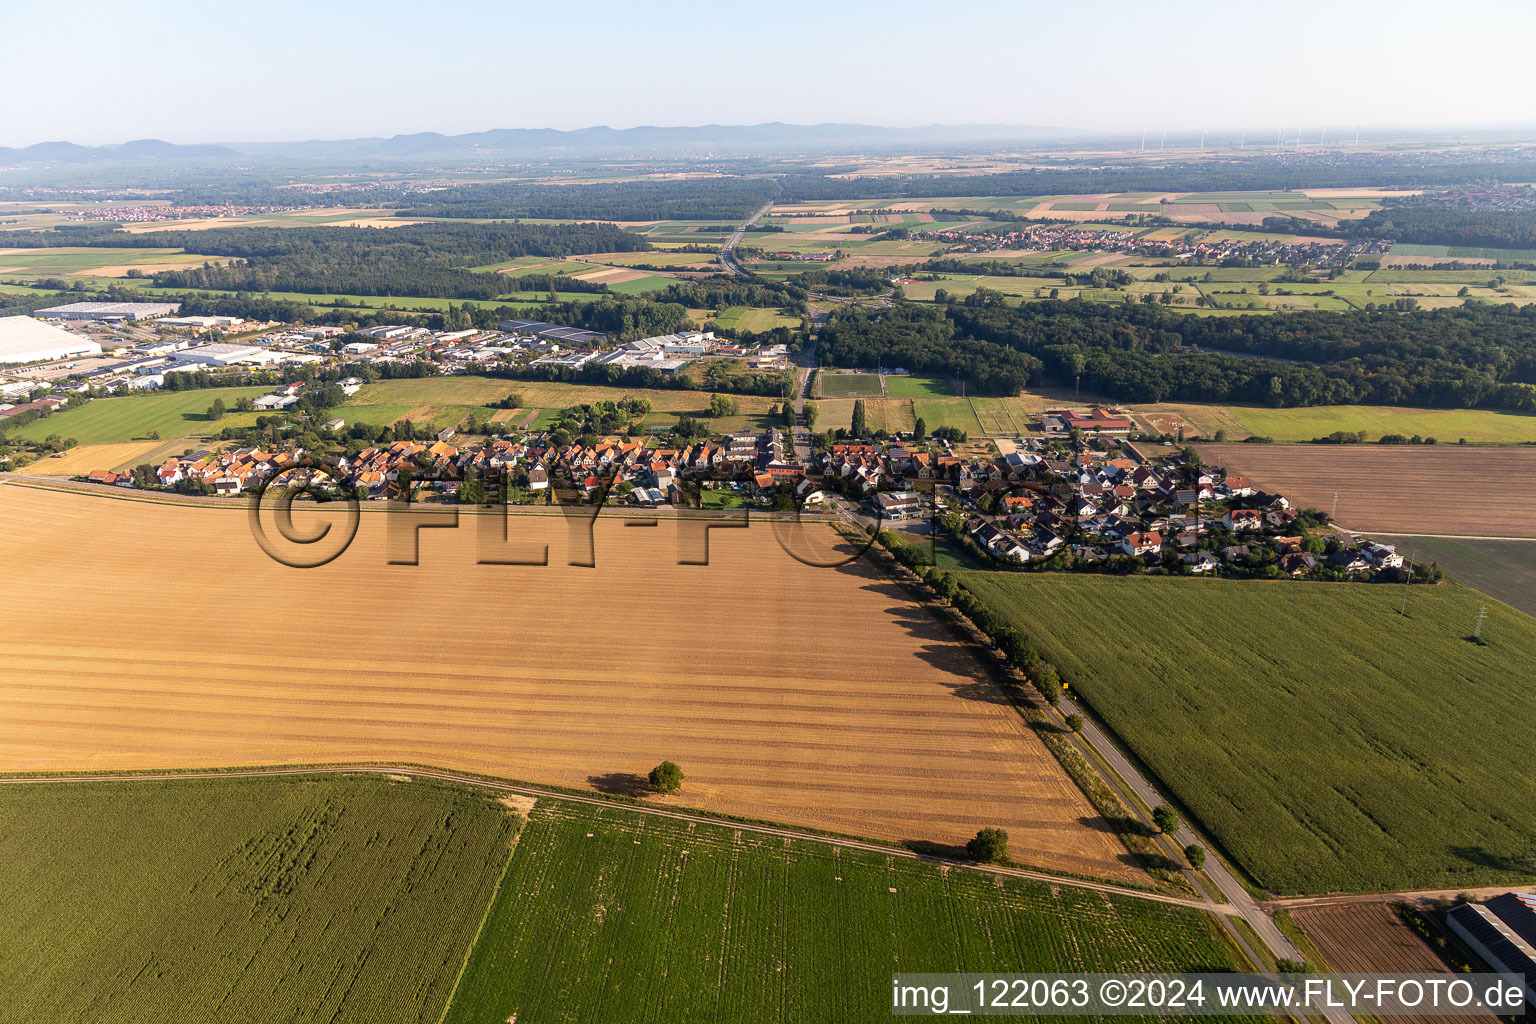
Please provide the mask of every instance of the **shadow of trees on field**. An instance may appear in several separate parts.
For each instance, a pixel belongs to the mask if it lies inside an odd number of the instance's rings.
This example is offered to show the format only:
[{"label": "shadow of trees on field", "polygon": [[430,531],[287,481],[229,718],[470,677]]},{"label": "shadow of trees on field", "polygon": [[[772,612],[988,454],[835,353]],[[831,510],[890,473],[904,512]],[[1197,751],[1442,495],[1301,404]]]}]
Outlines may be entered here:
[{"label": "shadow of trees on field", "polygon": [[969,856],[963,844],[947,844],[925,839],[908,839],[902,841],[901,845],[921,856],[957,860],[968,860]]},{"label": "shadow of trees on field", "polygon": [[638,798],[649,795],[653,792],[646,777],[634,773],[622,772],[610,772],[602,774],[590,776],[587,781],[592,788],[604,794]]},{"label": "shadow of trees on field", "polygon": [[1478,867],[1501,872],[1536,876],[1536,851],[1529,851],[1521,853],[1495,853],[1481,846],[1450,846],[1449,851],[1452,855]]}]

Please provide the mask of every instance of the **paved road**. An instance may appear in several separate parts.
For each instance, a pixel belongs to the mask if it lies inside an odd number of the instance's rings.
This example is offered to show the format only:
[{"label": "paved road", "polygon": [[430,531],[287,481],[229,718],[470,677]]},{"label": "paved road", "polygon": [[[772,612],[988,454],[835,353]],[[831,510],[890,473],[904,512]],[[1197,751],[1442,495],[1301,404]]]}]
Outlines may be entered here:
[{"label": "paved road", "polygon": [[[1204,871],[1238,913],[1249,923],[1276,959],[1304,960],[1303,956],[1281,932],[1272,920],[1220,859],[1214,855],[1207,858]],[[1148,808],[1154,808],[1165,802],[1152,786],[1109,739],[1086,715],[1081,737]],[[1179,848],[1199,841],[1186,824],[1172,837]],[[1063,716],[1081,711],[1071,697],[1063,695],[1060,711]]]},{"label": "paved road", "polygon": [[722,245],[720,252],[720,260],[727,273],[736,276],[747,276],[747,272],[737,263],[734,257],[734,249],[750,226],[766,214],[775,204],[771,201],[744,221]]},{"label": "paved road", "polygon": [[128,773],[46,776],[0,776],[0,785],[98,782],[103,781],[126,783],[152,781],[331,774],[369,774],[433,779],[500,792],[600,806],[670,819],[715,826],[806,842],[814,842],[855,850],[1036,881],[1044,883],[1208,911],[1229,912],[1228,908],[1210,906],[1207,902],[1017,868],[983,865],[917,853],[905,848],[778,827],[724,819],[642,803],[629,803],[565,792],[532,785],[502,782],[443,770],[384,764],[360,764],[301,767],[279,767],[198,772]]}]

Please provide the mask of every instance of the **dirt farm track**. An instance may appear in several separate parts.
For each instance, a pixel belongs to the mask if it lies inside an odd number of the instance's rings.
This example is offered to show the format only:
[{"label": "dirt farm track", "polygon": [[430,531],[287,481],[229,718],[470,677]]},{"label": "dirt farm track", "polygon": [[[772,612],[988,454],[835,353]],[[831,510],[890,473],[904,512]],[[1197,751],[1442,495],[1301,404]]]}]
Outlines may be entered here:
[{"label": "dirt farm track", "polygon": [[1455,445],[1419,446],[1202,444],[1199,451],[1207,462],[1225,467],[1229,474],[1248,476],[1256,486],[1281,492],[1296,506],[1330,510],[1337,492],[1337,523],[1352,530],[1413,534],[1536,538],[1536,449],[1462,447]]},{"label": "dirt farm track", "polygon": [[783,553],[767,523],[710,533],[708,566],[678,565],[679,527],[668,519],[647,530],[600,518],[594,529],[596,568],[567,566],[567,525],[557,517],[515,517],[516,535],[549,544],[549,566],[477,565],[474,523],[420,533],[420,565],[387,565],[384,515],[363,514],[356,542],[334,562],[316,569],[290,569],[264,556],[250,535],[245,509],[186,507],[0,485],[5,552],[12,564],[33,567],[0,598],[6,628],[0,647],[0,771],[60,771],[362,761],[412,762],[536,782],[630,793],[656,762],[675,759],[688,775],[682,803],[704,809],[881,838],[960,844],[986,824],[1008,828],[1014,858],[1030,864],[1122,879],[1135,875],[1123,848],[985,675],[970,649],[864,561],[837,570],[807,566]]}]

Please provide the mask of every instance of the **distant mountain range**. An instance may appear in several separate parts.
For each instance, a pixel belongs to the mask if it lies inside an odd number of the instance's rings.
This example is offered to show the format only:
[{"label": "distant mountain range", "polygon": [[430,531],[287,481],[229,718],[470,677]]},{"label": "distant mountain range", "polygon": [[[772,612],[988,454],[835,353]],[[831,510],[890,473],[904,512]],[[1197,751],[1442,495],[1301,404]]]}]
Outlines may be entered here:
[{"label": "distant mountain range", "polygon": [[601,126],[569,131],[550,129],[501,129],[457,135],[428,132],[381,138],[292,142],[183,145],[150,139],[90,148],[68,142],[45,142],[18,149],[0,147],[0,165],[147,161],[151,160],[328,159],[375,159],[409,161],[433,159],[519,159],[720,154],[733,155],[809,152],[849,152],[863,148],[1040,140],[1078,135],[1068,129],[1017,125],[935,125],[907,128],[887,128],[854,124],[790,125],[776,122],[749,126],[643,127],[617,129]]}]

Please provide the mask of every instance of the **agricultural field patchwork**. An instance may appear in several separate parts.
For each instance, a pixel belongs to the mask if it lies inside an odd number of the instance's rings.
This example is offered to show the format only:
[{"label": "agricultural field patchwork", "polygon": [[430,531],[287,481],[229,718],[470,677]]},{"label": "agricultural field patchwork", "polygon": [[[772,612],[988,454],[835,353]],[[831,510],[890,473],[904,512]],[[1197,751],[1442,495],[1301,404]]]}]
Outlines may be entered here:
[{"label": "agricultural field patchwork", "polygon": [[138,270],[145,274],[151,274],[158,270],[182,269],[188,266],[200,266],[205,262],[222,263],[224,258],[185,252],[181,249],[151,248],[61,247],[36,249],[5,249],[0,235],[0,274],[28,280],[51,277],[77,277],[87,275],[110,278],[122,278],[130,270]]},{"label": "agricultural field patchwork", "polygon": [[[1419,587],[981,573],[961,573],[964,583],[1033,639],[1069,683],[1258,883],[1279,893],[1473,887],[1536,877],[1536,791],[1513,765],[1524,761],[1536,692],[1516,684],[1536,655],[1536,620],[1454,583]],[[1484,604],[1483,646],[1468,641]],[[1475,723],[1476,743],[1466,741],[1466,723]]]},{"label": "agricultural field patchwork", "polygon": [[1241,969],[1205,912],[977,873],[817,843],[770,838],[722,826],[674,822],[625,811],[543,801],[536,806],[447,1015],[447,1024],[513,1020],[696,1021],[751,1023],[776,1020],[881,1021],[890,1019],[890,971]]},{"label": "agricultural field patchwork", "polygon": [[[687,806],[953,850],[984,826],[1006,827],[1021,862],[1104,877],[1145,878],[963,641],[864,561],[823,569],[789,557],[780,544],[829,559],[852,556],[823,525],[704,529],[704,523],[602,516],[567,520],[556,510],[513,517],[504,548],[497,520],[460,509],[457,528],[420,531],[418,565],[405,565],[380,505],[366,505],[353,545],[325,566],[295,570],[266,557],[253,538],[246,507],[0,485],[8,554],[19,563],[50,567],[0,607],[8,625],[0,675],[0,702],[10,709],[0,744],[0,770],[206,767],[210,765],[383,761],[429,764],[530,781],[628,793],[664,758],[688,772]],[[342,535],[340,514],[306,505],[295,509],[295,527],[306,534],[325,521]],[[522,625],[510,630],[479,610],[501,608]],[[485,557],[514,558],[539,564],[484,564]]]},{"label": "agricultural field patchwork", "polygon": [[323,1019],[410,1023],[439,1019],[497,882],[507,864],[517,824],[508,808],[485,796],[421,781],[393,783],[379,777],[329,777],[10,784],[0,786],[0,853],[7,867],[6,927],[0,937],[0,975],[7,991],[0,1022],[218,1020],[232,1016],[258,1024]]}]

